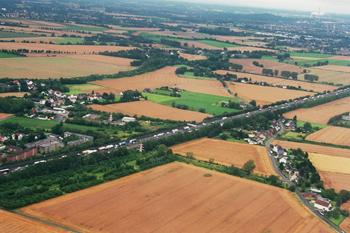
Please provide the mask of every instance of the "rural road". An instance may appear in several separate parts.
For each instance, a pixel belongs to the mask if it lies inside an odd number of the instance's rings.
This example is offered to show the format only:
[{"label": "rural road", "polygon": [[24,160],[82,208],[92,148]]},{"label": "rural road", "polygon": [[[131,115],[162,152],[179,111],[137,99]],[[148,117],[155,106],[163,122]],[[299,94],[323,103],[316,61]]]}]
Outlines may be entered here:
[{"label": "rural road", "polygon": [[20,213],[12,211],[9,211],[2,208],[0,208],[1,210],[9,212],[13,214],[15,214],[29,219],[43,223],[49,225],[63,229],[63,230],[72,232],[76,233],[80,233],[81,232],[65,227],[49,222],[33,217]]},{"label": "rural road", "polygon": [[[284,125],[280,120],[279,123],[281,127],[281,128],[278,133],[276,134],[268,140],[266,141],[265,146],[267,150],[273,166],[278,175],[283,179],[283,181],[289,185],[293,185],[294,183],[292,182],[283,175],[279,169],[277,165],[276,160],[274,156],[271,152],[271,150],[270,143],[275,139],[277,135],[278,134],[282,133],[285,129]],[[312,212],[331,227],[335,230],[340,233],[341,233],[345,232],[343,231],[323,216],[317,211],[316,211],[314,207],[309,204],[309,203],[304,197],[300,191],[296,188],[295,192],[298,196],[299,197],[301,202]]]}]

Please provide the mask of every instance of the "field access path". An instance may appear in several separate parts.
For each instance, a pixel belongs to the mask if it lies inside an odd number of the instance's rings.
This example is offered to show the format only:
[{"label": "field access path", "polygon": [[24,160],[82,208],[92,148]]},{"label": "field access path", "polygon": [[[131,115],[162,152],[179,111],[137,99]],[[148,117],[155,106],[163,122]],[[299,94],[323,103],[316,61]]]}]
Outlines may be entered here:
[{"label": "field access path", "polygon": [[[276,172],[283,180],[283,181],[289,185],[293,185],[294,183],[292,182],[282,174],[277,165],[276,160],[274,156],[271,152],[271,150],[270,143],[276,138],[277,134],[281,134],[285,129],[284,125],[280,120],[279,122],[281,129],[277,133],[268,140],[266,141],[265,145],[273,166]],[[332,228],[338,232],[341,233],[345,232],[338,227],[315,210],[315,208],[309,204],[309,203],[304,197],[297,187],[296,186],[295,192],[298,196],[301,202],[313,213]]]}]

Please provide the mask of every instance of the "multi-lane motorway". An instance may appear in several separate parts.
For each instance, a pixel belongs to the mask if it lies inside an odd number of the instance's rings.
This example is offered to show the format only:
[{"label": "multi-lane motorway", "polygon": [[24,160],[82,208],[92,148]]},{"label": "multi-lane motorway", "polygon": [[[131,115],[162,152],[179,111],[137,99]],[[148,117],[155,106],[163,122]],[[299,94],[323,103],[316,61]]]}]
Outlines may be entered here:
[{"label": "multi-lane motorway", "polygon": [[[132,143],[127,140],[123,146],[127,146],[129,148],[137,148],[139,143],[158,138],[165,137],[175,134],[175,133],[188,131],[208,125],[218,123],[222,123],[229,120],[242,117],[246,117],[268,111],[271,111],[282,108],[287,108],[292,105],[299,103],[301,101],[312,101],[317,98],[323,98],[332,95],[337,95],[342,92],[350,91],[350,88],[347,89],[336,91],[330,94],[324,94],[317,97],[311,97],[307,99],[302,100],[283,104],[274,106],[274,107],[253,111],[249,113],[245,113],[238,115],[229,117],[225,117],[212,119],[208,121],[201,122],[194,124],[190,124],[185,127],[178,127],[173,129],[142,136],[135,138],[137,144]],[[82,154],[82,151],[74,151],[69,153],[48,157],[50,158],[42,158],[38,160],[32,161],[27,161],[1,167],[0,170],[5,168],[9,168],[11,173],[13,172],[24,169],[26,166],[33,165],[37,163],[53,159],[58,159],[66,156],[70,154]],[[336,226],[327,219],[325,218],[311,206],[297,188],[295,191],[304,205],[312,211],[316,215],[325,222],[332,228],[339,232],[343,232]],[[270,144],[273,139],[277,136],[275,135],[265,142],[265,146],[269,154],[274,168],[277,173],[283,180],[283,181],[289,185],[294,184],[286,178],[280,171],[276,164],[275,158],[271,152]],[[281,126],[279,133],[283,132],[285,128],[283,124],[279,122]],[[85,150],[96,150],[100,147],[93,147]]]}]

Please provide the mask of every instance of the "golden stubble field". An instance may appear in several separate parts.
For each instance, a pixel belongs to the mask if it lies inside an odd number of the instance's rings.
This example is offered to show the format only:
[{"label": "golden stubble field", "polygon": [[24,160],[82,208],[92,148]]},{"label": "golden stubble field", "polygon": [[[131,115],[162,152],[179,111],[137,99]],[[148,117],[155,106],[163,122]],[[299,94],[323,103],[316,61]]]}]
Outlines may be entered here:
[{"label": "golden stubble field", "polygon": [[136,101],[134,102],[122,103],[106,105],[91,105],[87,106],[95,110],[108,112],[121,113],[132,116],[136,114],[136,115],[140,116],[142,115],[154,118],[166,119],[180,121],[193,121],[200,122],[207,117],[213,116],[208,114],[203,113],[175,108],[159,104],[149,101]]},{"label": "golden stubble field", "polygon": [[180,53],[179,55],[184,58],[190,61],[197,60],[204,60],[208,57],[201,55],[196,55],[192,54]]},{"label": "golden stubble field", "polygon": [[49,57],[29,57],[7,58],[2,58],[0,65],[0,77],[3,78],[7,77],[12,78],[30,78],[34,79],[37,78],[41,79],[54,78],[66,78],[84,76],[95,74],[114,74],[120,71],[127,71],[137,68],[131,66],[130,63],[133,59],[118,58],[99,55],[63,55],[65,56]]},{"label": "golden stubble field", "polygon": [[13,114],[1,113],[0,114],[0,120],[8,117],[13,116]]},{"label": "golden stubble field", "polygon": [[6,93],[0,93],[0,97],[11,97],[13,96],[18,97],[22,97],[26,94],[31,94],[27,92],[8,92]]},{"label": "golden stubble field", "polygon": [[[64,225],[82,232],[162,232],[184,233],[209,232],[306,232],[333,232],[329,228],[301,205],[287,190],[228,175],[182,163],[175,162],[135,174],[100,185],[29,206],[21,209],[26,214]],[[203,176],[209,173],[210,177]]]},{"label": "golden stubble field", "polygon": [[275,62],[267,60],[255,59],[228,59],[231,63],[243,65],[243,69],[245,72],[258,74],[262,74],[262,70],[263,68],[253,65],[253,61],[257,61],[264,66],[264,68],[268,69],[279,70],[279,74],[283,71],[287,71],[301,73],[303,72],[303,69],[302,69],[297,66],[292,65],[283,63]]},{"label": "golden stubble field", "polygon": [[269,84],[281,85],[299,87],[299,85],[302,89],[310,91],[311,90],[315,92],[322,92],[330,90],[332,91],[338,88],[336,86],[326,85],[314,83],[299,81],[289,79],[285,79],[272,77],[268,77],[266,76],[253,74],[245,73],[230,71],[222,70],[218,70],[214,72],[222,75],[226,75],[228,73],[237,75],[237,78],[246,78],[250,79],[254,82],[265,82]]},{"label": "golden stubble field", "polygon": [[313,153],[309,153],[309,158],[313,165],[315,166],[317,170],[322,171],[329,172],[346,174],[350,174],[350,158],[340,157],[323,154]]},{"label": "golden stubble field", "polygon": [[[310,71],[308,74],[311,74],[319,76],[319,82],[327,82],[337,84],[349,85],[350,83],[350,73],[343,72],[330,70],[326,70],[315,68],[308,68],[306,69]],[[304,80],[304,75],[299,75],[299,79]]]},{"label": "golden stubble field", "polygon": [[12,213],[2,210],[0,210],[0,228],[1,232],[27,233],[34,233],[43,232],[58,233],[69,232],[57,227],[56,227],[34,220]]},{"label": "golden stubble field", "polygon": [[314,141],[319,142],[323,142],[332,144],[350,146],[350,129],[346,128],[330,126],[328,126],[306,137],[306,140]]},{"label": "golden stubble field", "polygon": [[310,108],[306,109],[298,109],[284,114],[284,117],[291,119],[296,115],[298,120],[303,121],[323,124],[327,124],[330,118],[337,115],[344,113],[350,110],[349,105],[350,97],[346,97],[348,98],[344,98],[330,102],[325,104]]},{"label": "golden stubble field", "polygon": [[292,90],[274,87],[263,86],[251,84],[247,84],[236,82],[226,82],[229,89],[233,93],[237,93],[238,97],[239,97],[247,101],[255,100],[259,106],[268,105],[274,103],[278,101],[287,100],[314,94],[309,92],[303,91]]},{"label": "golden stubble field", "polygon": [[229,166],[233,165],[242,168],[245,163],[250,159],[254,160],[256,167],[253,173],[257,173],[265,175],[277,175],[275,171],[272,166],[269,156],[264,146],[258,146],[235,142],[213,139],[205,138],[200,139],[188,142],[171,147],[174,153],[177,153],[186,156],[186,152],[193,152],[195,158],[201,160],[209,161],[210,158],[213,158],[215,163],[223,164],[224,165]]},{"label": "golden stubble field", "polygon": [[215,95],[228,97],[232,97],[222,85],[220,81],[214,80],[204,80],[188,78],[182,78],[175,75],[175,71],[178,67],[167,67],[148,73],[131,77],[109,80],[97,81],[91,82],[91,83],[115,90],[113,93],[120,94],[120,92],[128,90],[137,90],[141,91],[146,88],[153,89],[166,86],[176,87],[184,89],[188,91],[198,92],[202,93]]},{"label": "golden stubble field", "polygon": [[322,171],[318,171],[319,175],[320,175],[321,179],[324,183],[325,188],[327,189],[334,188],[336,192],[340,192],[342,189],[346,190],[350,190],[350,175],[348,174],[337,173],[331,172]]}]

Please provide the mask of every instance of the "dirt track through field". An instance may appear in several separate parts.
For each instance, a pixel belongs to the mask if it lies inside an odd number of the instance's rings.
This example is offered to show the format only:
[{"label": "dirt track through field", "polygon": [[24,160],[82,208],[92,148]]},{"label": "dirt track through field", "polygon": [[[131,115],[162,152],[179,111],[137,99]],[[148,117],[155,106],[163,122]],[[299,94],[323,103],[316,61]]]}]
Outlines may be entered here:
[{"label": "dirt track through field", "polygon": [[[158,167],[103,184],[26,207],[21,209],[24,213],[39,217],[49,221],[61,223],[83,232],[155,232],[190,233],[233,232],[333,232],[329,228],[305,209],[287,190],[227,175],[213,171],[177,162]],[[210,177],[203,176],[211,173]]]},{"label": "dirt track through field", "polygon": [[300,109],[289,112],[284,114],[284,117],[291,119],[295,116],[297,116],[297,119],[301,121],[317,123],[322,124],[327,124],[330,118],[337,115],[342,114],[350,110],[349,107],[350,97],[346,97],[348,98],[344,98],[330,102],[325,104],[310,108],[304,109]]},{"label": "dirt track through field", "polygon": [[12,213],[2,210],[0,210],[0,231],[3,232],[25,233],[51,232],[52,233],[69,232],[62,229],[37,221]]},{"label": "dirt track through field", "polygon": [[186,152],[193,152],[196,159],[202,160],[209,161],[210,158],[213,158],[215,163],[223,164],[224,165],[229,166],[233,165],[242,168],[244,164],[250,159],[254,160],[256,167],[254,172],[265,175],[277,175],[273,168],[267,152],[265,147],[246,144],[242,143],[219,140],[213,139],[204,138],[193,141],[188,142],[171,147],[174,153],[178,153],[186,157]]},{"label": "dirt track through field", "polygon": [[213,116],[208,114],[192,111],[187,110],[183,110],[163,105],[148,101],[137,101],[133,102],[105,105],[89,105],[92,109],[100,111],[110,112],[121,113],[132,116],[136,114],[136,115],[140,116],[142,115],[154,118],[166,119],[180,121],[192,121],[201,122],[204,118]]}]

